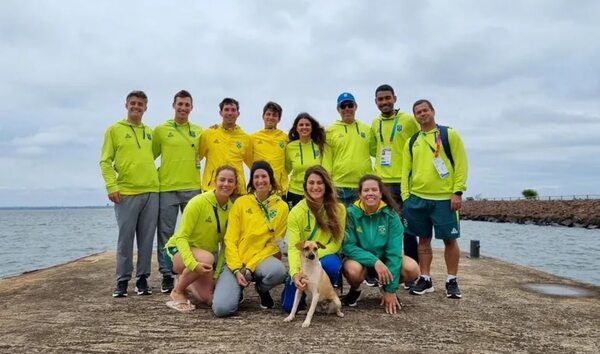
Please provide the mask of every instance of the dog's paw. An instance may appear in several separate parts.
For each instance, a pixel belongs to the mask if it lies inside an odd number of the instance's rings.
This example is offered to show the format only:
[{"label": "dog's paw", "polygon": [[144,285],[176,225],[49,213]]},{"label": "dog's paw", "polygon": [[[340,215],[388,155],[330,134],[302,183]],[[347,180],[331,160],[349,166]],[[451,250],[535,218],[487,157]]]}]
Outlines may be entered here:
[{"label": "dog's paw", "polygon": [[335,314],[339,317],[344,317],[344,314],[340,311],[339,311]]},{"label": "dog's paw", "polygon": [[305,320],[302,324],[302,328],[308,328],[310,326],[310,322],[306,321]]},{"label": "dog's paw", "polygon": [[283,321],[285,322],[289,322],[293,320],[294,318],[294,316],[290,315],[291,316],[287,316]]}]

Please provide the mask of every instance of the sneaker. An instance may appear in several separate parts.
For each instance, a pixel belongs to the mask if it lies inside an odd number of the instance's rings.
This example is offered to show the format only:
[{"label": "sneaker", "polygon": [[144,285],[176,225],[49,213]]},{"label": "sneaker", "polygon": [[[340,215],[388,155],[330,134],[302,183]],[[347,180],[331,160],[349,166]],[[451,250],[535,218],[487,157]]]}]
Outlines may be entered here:
[{"label": "sneaker", "polygon": [[456,279],[453,279],[448,282],[446,282],[446,294],[447,298],[451,298],[460,299],[462,296]]},{"label": "sneaker", "polygon": [[357,302],[361,294],[361,290],[350,288],[349,292],[346,295],[342,296],[342,297],[341,301],[343,306],[346,306],[353,307],[357,306]]},{"label": "sneaker", "polygon": [[148,285],[147,280],[145,276],[140,276],[136,282],[136,287],[135,289],[138,295],[148,295],[152,294],[152,292]]},{"label": "sneaker", "polygon": [[374,277],[367,276],[364,281],[364,283],[366,286],[373,287],[380,285],[379,284],[378,280]]},{"label": "sneaker", "polygon": [[427,281],[424,277],[419,277],[419,278],[415,284],[413,285],[409,291],[410,294],[417,295],[421,295],[435,291],[431,280]]},{"label": "sneaker", "polygon": [[403,289],[408,290],[410,290],[417,282],[417,280],[414,281],[401,283],[403,284],[402,285]]},{"label": "sneaker", "polygon": [[263,292],[259,290],[258,284],[256,284],[256,290],[259,296],[260,300],[260,307],[263,309],[270,309],[274,306],[274,302],[269,292],[270,291]]},{"label": "sneaker", "polygon": [[169,275],[164,275],[162,280],[161,287],[161,293],[169,293],[173,290],[174,286],[174,279]]},{"label": "sneaker", "polygon": [[128,281],[126,280],[121,280],[123,281],[118,281],[116,287],[113,292],[112,295],[113,297],[118,298],[123,297],[127,297],[127,293]]}]

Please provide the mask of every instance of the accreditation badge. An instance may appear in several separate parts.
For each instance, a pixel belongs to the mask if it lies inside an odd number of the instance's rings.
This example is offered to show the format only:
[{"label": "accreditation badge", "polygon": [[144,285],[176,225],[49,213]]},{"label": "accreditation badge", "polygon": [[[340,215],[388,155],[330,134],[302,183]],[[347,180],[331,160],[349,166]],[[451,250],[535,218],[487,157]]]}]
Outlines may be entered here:
[{"label": "accreditation badge", "polygon": [[198,152],[196,152],[195,159],[196,168],[199,169],[201,168],[201,158],[200,160]]},{"label": "accreditation badge", "polygon": [[439,175],[442,179],[446,178],[449,176],[449,172],[447,167],[443,159],[439,156],[433,159],[433,163]]},{"label": "accreditation badge", "polygon": [[384,167],[388,167],[391,166],[392,160],[392,151],[391,147],[383,147],[381,151],[380,161],[380,165]]}]

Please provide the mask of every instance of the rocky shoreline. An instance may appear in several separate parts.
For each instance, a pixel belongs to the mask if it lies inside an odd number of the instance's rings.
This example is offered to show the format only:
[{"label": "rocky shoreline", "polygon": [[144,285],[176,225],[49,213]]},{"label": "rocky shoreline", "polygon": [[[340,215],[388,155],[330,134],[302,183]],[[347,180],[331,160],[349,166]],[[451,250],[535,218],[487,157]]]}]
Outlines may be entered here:
[{"label": "rocky shoreline", "polygon": [[591,229],[595,229],[600,228],[600,199],[590,199],[588,200],[525,200],[503,201],[472,200],[464,202],[461,212],[461,218],[467,220],[488,221],[492,222],[564,226],[571,227],[581,227]]}]

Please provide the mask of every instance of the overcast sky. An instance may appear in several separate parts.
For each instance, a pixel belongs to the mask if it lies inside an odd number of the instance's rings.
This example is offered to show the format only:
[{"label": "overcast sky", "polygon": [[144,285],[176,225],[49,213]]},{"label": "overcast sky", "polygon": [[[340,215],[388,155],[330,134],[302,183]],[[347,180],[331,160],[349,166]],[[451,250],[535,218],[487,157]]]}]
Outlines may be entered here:
[{"label": "overcast sky", "polygon": [[287,131],[298,112],[308,111],[326,126],[337,119],[336,96],[343,91],[353,92],[359,104],[357,118],[369,124],[378,112],[374,102],[374,89],[385,82],[396,88],[399,109],[409,112],[415,99],[428,98],[434,103],[438,123],[454,127],[462,135],[469,158],[468,196],[497,197],[519,195],[524,188],[536,188],[541,195],[600,194],[600,20],[600,2],[590,1],[342,1],[21,1],[0,1],[0,206],[64,206],[103,205],[108,202],[98,163],[104,131],[107,126],[125,116],[124,97],[132,89],[142,89],[149,95],[149,106],[143,120],[154,127],[172,116],[171,98],[179,89],[189,89],[195,100],[191,120],[205,127],[219,122],[218,103],[227,95],[241,101],[239,124],[249,133],[262,128],[262,106],[270,99],[280,103],[284,110],[280,127]]}]

